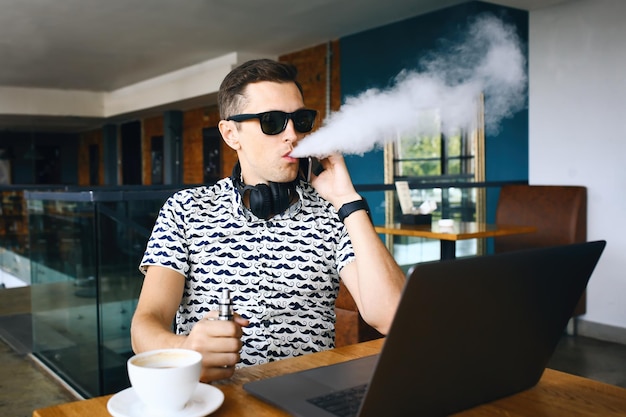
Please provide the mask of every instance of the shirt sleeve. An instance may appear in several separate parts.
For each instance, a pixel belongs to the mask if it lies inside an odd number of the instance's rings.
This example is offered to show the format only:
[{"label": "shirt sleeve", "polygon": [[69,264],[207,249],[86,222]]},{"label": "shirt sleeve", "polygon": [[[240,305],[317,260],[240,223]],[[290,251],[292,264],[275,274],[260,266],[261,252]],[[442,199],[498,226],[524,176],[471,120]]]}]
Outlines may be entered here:
[{"label": "shirt sleeve", "polygon": [[186,211],[184,205],[184,201],[189,201],[189,195],[184,190],[175,194],[168,199],[162,207],[160,211],[147,244],[144,254],[139,267],[140,271],[145,274],[148,266],[160,266],[170,268],[186,276],[189,270],[189,265],[187,261],[188,253],[188,247],[186,233]]}]

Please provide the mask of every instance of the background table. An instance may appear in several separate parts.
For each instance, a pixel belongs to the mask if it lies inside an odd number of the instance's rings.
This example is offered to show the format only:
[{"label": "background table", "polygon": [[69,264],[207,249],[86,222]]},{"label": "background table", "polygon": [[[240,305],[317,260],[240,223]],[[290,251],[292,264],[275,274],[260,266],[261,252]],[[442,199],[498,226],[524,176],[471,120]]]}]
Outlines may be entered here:
[{"label": "background table", "polygon": [[430,225],[411,225],[398,223],[374,226],[377,233],[403,236],[427,238],[440,240],[441,254],[441,259],[455,259],[456,241],[468,239],[485,238],[525,233],[531,233],[536,231],[536,227],[532,226],[503,225],[489,224],[477,222],[461,222],[455,221],[453,226],[447,227],[439,226],[437,222]]}]

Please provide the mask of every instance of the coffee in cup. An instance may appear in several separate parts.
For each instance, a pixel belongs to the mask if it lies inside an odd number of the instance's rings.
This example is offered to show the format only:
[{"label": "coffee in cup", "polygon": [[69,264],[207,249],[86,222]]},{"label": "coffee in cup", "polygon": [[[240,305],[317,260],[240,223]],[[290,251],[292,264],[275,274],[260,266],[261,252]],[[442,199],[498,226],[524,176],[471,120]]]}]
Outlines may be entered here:
[{"label": "coffee in cup", "polygon": [[196,351],[184,349],[161,349],[143,352],[132,357],[127,361],[128,374],[133,389],[146,408],[157,414],[164,414],[176,412],[182,410],[191,398],[198,384],[201,373],[201,365],[202,355]]}]

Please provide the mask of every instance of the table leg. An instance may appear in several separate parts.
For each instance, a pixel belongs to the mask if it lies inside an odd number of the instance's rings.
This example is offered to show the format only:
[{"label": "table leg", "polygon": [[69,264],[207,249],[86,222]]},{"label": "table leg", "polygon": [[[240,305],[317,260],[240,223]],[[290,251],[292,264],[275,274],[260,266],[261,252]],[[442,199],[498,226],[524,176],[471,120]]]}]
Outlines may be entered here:
[{"label": "table leg", "polygon": [[455,259],[456,243],[456,241],[452,240],[440,240],[441,255],[440,259],[443,260]]}]

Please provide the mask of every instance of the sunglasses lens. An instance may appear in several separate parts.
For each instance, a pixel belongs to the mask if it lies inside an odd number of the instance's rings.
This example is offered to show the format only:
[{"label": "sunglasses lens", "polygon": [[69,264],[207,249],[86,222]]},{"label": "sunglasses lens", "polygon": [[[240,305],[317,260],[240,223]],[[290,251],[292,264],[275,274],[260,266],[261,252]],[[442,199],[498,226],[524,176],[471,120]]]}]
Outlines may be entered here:
[{"label": "sunglasses lens", "polygon": [[275,111],[271,111],[265,113],[261,115],[260,120],[261,128],[263,132],[268,135],[274,135],[278,134],[283,131],[286,124],[287,114],[283,112]]},{"label": "sunglasses lens", "polygon": [[295,130],[301,133],[305,133],[312,130],[316,115],[316,112],[311,110],[298,110],[293,114],[292,119],[294,123]]}]

